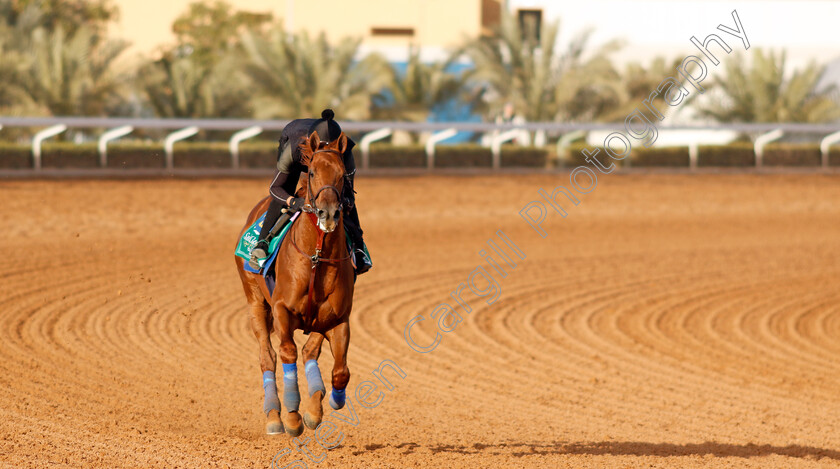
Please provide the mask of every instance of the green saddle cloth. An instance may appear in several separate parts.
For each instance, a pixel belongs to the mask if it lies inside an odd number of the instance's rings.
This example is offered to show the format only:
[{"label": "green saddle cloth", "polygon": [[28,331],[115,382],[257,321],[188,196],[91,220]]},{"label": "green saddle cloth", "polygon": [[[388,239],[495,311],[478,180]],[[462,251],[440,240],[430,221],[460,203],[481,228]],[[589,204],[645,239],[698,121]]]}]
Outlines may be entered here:
[{"label": "green saddle cloth", "polygon": [[[250,254],[255,245],[257,244],[265,216],[265,213],[259,218],[242,235],[235,251],[236,255],[246,260],[250,260]],[[280,233],[273,238],[269,244],[268,258],[277,249],[281,241],[291,226],[291,223],[287,222],[285,226],[281,229]]]}]

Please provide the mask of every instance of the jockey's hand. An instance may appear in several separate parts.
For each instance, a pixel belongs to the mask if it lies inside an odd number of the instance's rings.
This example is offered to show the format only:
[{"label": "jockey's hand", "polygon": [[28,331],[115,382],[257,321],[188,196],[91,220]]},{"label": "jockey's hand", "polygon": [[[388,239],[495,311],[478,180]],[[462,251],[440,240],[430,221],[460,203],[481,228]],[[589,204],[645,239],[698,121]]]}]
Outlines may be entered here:
[{"label": "jockey's hand", "polygon": [[287,202],[290,210],[296,212],[300,211],[304,207],[305,202],[303,198],[295,197],[290,197]]}]

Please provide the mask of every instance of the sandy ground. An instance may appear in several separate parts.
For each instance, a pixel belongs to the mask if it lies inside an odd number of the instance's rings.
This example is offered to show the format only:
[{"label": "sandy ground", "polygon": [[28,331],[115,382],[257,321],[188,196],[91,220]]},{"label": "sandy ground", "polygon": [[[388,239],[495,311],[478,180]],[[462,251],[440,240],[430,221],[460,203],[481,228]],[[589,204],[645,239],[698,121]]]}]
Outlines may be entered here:
[{"label": "sandy ground", "polygon": [[[564,218],[549,212],[543,240],[517,214],[543,188],[550,192],[565,176],[374,178],[360,179],[359,202],[376,268],[357,282],[350,353],[351,391],[386,359],[403,369],[405,379],[386,373],[395,389],[383,388],[379,407],[364,408],[351,397],[358,422],[349,424],[349,408],[328,418],[344,436],[339,447],[326,453],[311,438],[307,444],[314,461],[296,450],[275,459],[280,468],[302,459],[309,468],[342,467],[720,467],[840,467],[840,177],[813,175],[631,175],[606,177]],[[267,181],[244,180],[0,182],[0,467],[269,467],[274,456],[293,445],[289,437],[263,435],[262,392],[257,347],[248,325],[246,304],[233,263],[234,240],[251,206],[265,193]],[[499,228],[528,256],[499,283],[500,297],[491,305],[469,292],[462,296],[472,310],[452,332],[431,353],[417,354],[403,341],[404,327],[411,317],[431,314],[469,274],[479,264],[493,272],[478,253]],[[430,343],[435,320],[427,320],[411,332],[418,343]],[[326,347],[320,366],[327,377],[332,364]]]}]

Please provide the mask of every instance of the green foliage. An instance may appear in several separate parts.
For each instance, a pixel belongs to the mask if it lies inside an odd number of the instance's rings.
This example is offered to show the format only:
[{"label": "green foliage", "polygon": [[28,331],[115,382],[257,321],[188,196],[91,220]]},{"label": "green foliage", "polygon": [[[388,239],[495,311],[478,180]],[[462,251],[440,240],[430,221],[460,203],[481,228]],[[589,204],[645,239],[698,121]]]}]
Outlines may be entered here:
[{"label": "green foliage", "polygon": [[53,32],[60,29],[73,36],[78,28],[85,27],[100,35],[105,33],[105,29],[110,22],[116,20],[119,14],[118,9],[111,0],[0,0],[0,13],[8,26],[13,26],[24,22],[29,28],[42,27],[48,31]]},{"label": "green foliage", "polygon": [[452,167],[490,167],[492,164],[492,154],[490,148],[480,146],[476,144],[465,144],[463,145],[441,145],[436,147],[435,162],[435,167],[445,168]]},{"label": "green foliage", "polygon": [[[664,78],[673,75],[678,62],[659,57],[646,65],[633,62],[620,71],[610,57],[621,45],[614,41],[594,50],[590,45],[591,31],[584,31],[560,46],[560,22],[545,23],[538,38],[531,22],[523,25],[506,10],[493,35],[469,39],[446,60],[424,64],[417,48],[411,48],[405,73],[397,73],[380,54],[370,54],[357,61],[361,38],[346,38],[331,45],[324,35],[290,34],[268,13],[237,10],[223,0],[194,1],[171,25],[177,41],[130,69],[121,66],[127,42],[106,38],[107,27],[120,14],[113,0],[0,0],[0,115],[68,115],[91,116],[139,114],[163,117],[246,117],[287,119],[318,116],[323,108],[333,108],[341,120],[387,119],[422,122],[434,107],[457,98],[473,104],[490,121],[510,109],[526,121],[620,122],[643,102]],[[788,73],[785,54],[758,50],[747,61],[741,56],[728,57],[724,71],[707,80],[711,91],[702,97],[699,113],[720,122],[830,122],[840,118],[840,104],[836,99],[836,88],[815,89],[824,68],[813,63]],[[472,61],[475,67],[461,76],[446,72],[453,62],[464,55]],[[643,152],[638,155],[638,164],[645,160],[683,162],[684,154],[669,156]],[[664,113],[669,108],[660,97],[653,104]],[[481,152],[472,155],[473,163],[486,159]],[[779,161],[801,158],[779,154]],[[23,131],[6,129],[6,135],[18,135]],[[693,92],[688,104],[695,105]]]},{"label": "green foliage", "polygon": [[393,96],[393,100],[386,100],[377,95],[373,95],[376,118],[422,122],[426,121],[431,110],[435,107],[457,97],[462,85],[461,77],[447,71],[455,57],[441,62],[425,63],[421,61],[419,48],[410,48],[405,74],[401,74],[392,68],[388,88]]},{"label": "green foliage", "polygon": [[593,147],[581,142],[571,143],[566,150],[566,155],[558,155],[562,165],[566,167],[585,166],[593,167],[593,165],[585,161],[586,156],[581,152],[585,149],[592,151],[596,149],[600,151],[595,157],[607,167],[611,162],[617,167],[623,167],[628,158],[626,156],[624,160],[614,160],[607,156],[602,146]]},{"label": "green foliage", "polygon": [[137,80],[137,84],[144,94],[147,103],[159,117],[183,117],[194,118],[217,117],[246,117],[251,115],[251,101],[245,78],[238,66],[236,58],[232,55],[228,55],[214,65],[201,60],[200,55],[189,54],[185,56],[179,56],[176,51],[170,51],[157,60],[147,63],[139,69]]},{"label": "green foliage", "polygon": [[687,147],[652,147],[646,148],[642,146],[632,148],[630,159],[630,163],[632,167],[688,167],[690,163],[689,156],[689,152]]},{"label": "green foliage", "polygon": [[600,116],[602,112],[593,100],[592,92],[609,86],[618,78],[608,56],[620,47],[618,43],[612,42],[591,54],[586,54],[591,31],[575,36],[564,51],[557,50],[557,41],[560,29],[559,22],[550,23],[543,26],[539,41],[533,31],[522,31],[518,21],[506,11],[495,35],[482,37],[469,41],[462,50],[474,63],[475,69],[468,74],[468,82],[475,100],[488,117],[501,114],[506,105],[511,104],[517,114],[529,121],[544,121],[590,119]]},{"label": "green foliage", "polygon": [[[108,168],[165,168],[165,155],[160,142],[118,141],[108,146]],[[174,168],[230,168],[231,157],[227,143],[189,141],[176,143],[174,150]],[[99,156],[95,143],[45,142],[42,148],[42,164],[44,168],[99,168]],[[426,166],[425,148],[420,145],[398,146],[380,143],[371,146],[370,168],[422,168]],[[435,166],[441,168],[490,168],[493,158],[489,148],[471,144],[461,145],[441,145],[436,148]],[[726,145],[699,147],[698,163],[699,167],[755,167],[752,143],[737,142]],[[820,164],[819,146],[812,144],[770,144],[765,148],[764,164],[768,166],[795,166],[814,167]],[[637,147],[630,154],[631,167],[688,167],[689,162],[687,147]],[[269,141],[254,141],[240,144],[240,168],[273,169],[276,162],[277,143]],[[502,147],[501,160],[502,167],[517,167],[540,168],[547,167],[549,152],[543,148],[507,145]],[[0,142],[0,169],[32,169],[31,145]],[[584,160],[580,150],[590,147],[579,143],[569,146],[569,154],[565,159],[565,167],[593,166]],[[830,166],[840,166],[840,148],[834,146],[830,155]],[[603,157],[599,160],[604,164],[615,163],[619,168],[628,160],[616,161]],[[361,166],[360,158],[356,163]]]},{"label": "green foliage", "polygon": [[[423,145],[415,145],[401,146],[386,144],[373,144],[370,149],[370,166],[373,168],[417,168],[426,167],[427,163],[425,149]],[[357,161],[357,166],[361,166],[360,153],[356,155]]]},{"label": "green foliage", "polygon": [[545,148],[535,147],[523,147],[512,145],[503,145],[500,154],[501,159],[500,163],[502,167],[542,168],[548,166],[548,152]]},{"label": "green foliage", "polygon": [[0,142],[0,169],[31,169],[33,166],[32,154],[30,145],[5,142]]},{"label": "green foliage", "polygon": [[818,144],[777,143],[766,145],[763,152],[763,165],[768,166],[819,166],[821,163],[821,153]]},{"label": "green foliage", "polygon": [[804,68],[793,71],[792,75],[786,75],[786,53],[764,53],[760,48],[753,53],[751,66],[740,55],[726,59],[726,74],[716,74],[714,84],[717,92],[722,94],[721,99],[713,99],[699,107],[700,114],[714,119],[719,122],[792,122],[813,123],[828,122],[840,118],[840,104],[830,97],[834,88],[817,90],[816,86],[824,70],[813,62]]},{"label": "green foliage", "polygon": [[108,114],[109,109],[119,105],[124,92],[125,73],[115,68],[115,62],[128,46],[125,42],[116,40],[100,41],[95,33],[85,27],[79,27],[73,35],[66,34],[61,27],[52,32],[40,27],[33,31],[27,43],[28,66],[23,70],[17,83],[33,101],[53,115],[99,116]]},{"label": "green foliage", "polygon": [[[588,114],[586,109],[593,109],[590,113],[590,120],[605,122],[621,122],[637,108],[653,119],[642,103],[650,97],[664,79],[675,74],[676,67],[680,64],[680,58],[669,61],[662,57],[657,57],[646,67],[640,63],[635,62],[628,64],[616,80],[610,80],[604,81],[604,77],[611,77],[608,71],[606,75],[598,75],[592,80],[592,84],[584,84],[578,92],[576,97],[569,102],[569,109],[576,109],[578,117]],[[664,101],[664,96],[658,94],[651,104],[665,116],[671,108]],[[688,103],[696,94],[686,99]]]},{"label": "green foliage", "polygon": [[165,167],[165,153],[162,144],[158,142],[154,143],[148,142],[126,141],[120,141],[108,146],[108,168],[113,168],[130,169],[135,168],[156,169]]},{"label": "green foliage", "polygon": [[240,168],[275,168],[277,160],[277,156],[278,146],[277,142],[271,141],[249,141],[241,144],[239,148],[240,158]]},{"label": "green foliage", "polygon": [[698,167],[735,167],[755,166],[755,160],[754,147],[751,143],[743,142],[734,142],[728,145],[699,146],[698,151]]},{"label": "green foliage", "polygon": [[96,144],[82,144],[78,145],[71,142],[45,142],[42,146],[42,167],[46,169],[53,168],[94,168],[99,166],[99,159]]},{"label": "green foliage", "polygon": [[116,68],[116,62],[127,47],[127,43],[116,40],[108,40],[103,37],[104,24],[115,16],[116,10],[106,1],[93,2],[73,1],[66,2],[34,0],[0,4],[11,16],[0,24],[0,79],[4,83],[0,93],[0,112],[12,114],[45,115],[106,115],[119,106],[127,91],[124,87],[126,72]]},{"label": "green foliage", "polygon": [[371,53],[356,63],[355,59],[361,40],[349,38],[332,45],[328,43],[325,34],[313,38],[306,33],[291,35],[278,25],[263,35],[247,31],[243,37],[243,44],[246,55],[244,69],[253,82],[255,94],[255,118],[297,118],[307,116],[318,116],[324,108],[333,108],[340,119],[365,120],[371,116],[371,100],[387,86],[393,73],[384,57]]},{"label": "green foliage", "polygon": [[251,28],[259,28],[271,20],[271,15],[232,10],[230,4],[220,1],[209,3],[192,3],[187,10],[174,21],[172,28],[178,43],[162,50],[159,58],[144,63],[139,68],[136,85],[141,90],[147,103],[158,117],[206,118],[211,117],[249,117],[252,112],[251,94],[248,88],[248,77],[243,73],[238,52],[240,47],[240,33]]},{"label": "green foliage", "polygon": [[[630,155],[621,160],[615,160],[609,157],[601,146],[596,148],[600,151],[595,158],[606,166],[612,163],[619,167],[689,167],[688,147],[644,147],[639,145],[632,148]],[[594,150],[595,148],[582,143],[576,143],[569,146],[567,150],[567,155],[561,155],[565,167],[583,166],[594,167],[594,165],[585,161],[585,155],[581,152],[585,149]]]},{"label": "green foliage", "polygon": [[229,3],[217,0],[211,3],[196,2],[191,4],[186,12],[180,15],[173,23],[172,30],[177,38],[179,46],[188,46],[195,54],[202,55],[204,60],[212,63],[214,55],[233,50],[238,46],[240,34],[248,30],[255,30],[261,28],[272,20],[272,15],[268,13],[258,13],[243,11],[234,11]]}]

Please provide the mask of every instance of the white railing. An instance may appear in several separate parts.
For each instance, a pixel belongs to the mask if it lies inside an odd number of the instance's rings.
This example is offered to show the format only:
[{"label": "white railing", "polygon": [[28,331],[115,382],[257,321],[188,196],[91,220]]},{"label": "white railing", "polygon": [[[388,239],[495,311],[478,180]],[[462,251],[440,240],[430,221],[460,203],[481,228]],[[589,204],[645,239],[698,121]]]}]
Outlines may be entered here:
[{"label": "white railing", "polygon": [[[12,127],[47,128],[36,133],[32,141],[33,168],[37,170],[41,168],[41,142],[70,128],[107,129],[99,138],[100,167],[107,167],[107,142],[130,133],[134,129],[178,129],[167,136],[165,143],[167,169],[173,169],[173,146],[175,142],[187,138],[203,130],[226,130],[235,132],[229,143],[232,169],[239,168],[238,146],[241,141],[267,131],[281,131],[289,121],[282,120],[206,119],[150,119],[128,118],[46,117],[0,117],[0,129]],[[449,122],[431,123],[370,121],[372,122],[342,122],[343,131],[366,134],[360,140],[363,170],[369,168],[370,143],[388,136],[398,130],[414,132],[434,132],[426,143],[427,169],[434,169],[435,144],[460,132],[475,132],[489,134],[494,169],[500,169],[501,143],[516,137],[517,132],[532,131],[544,136],[550,132],[559,138],[556,143],[558,150],[565,149],[572,140],[582,138],[587,131],[624,130],[623,124],[580,124],[547,122],[511,123],[503,124],[472,122]],[[822,135],[820,146],[822,167],[827,168],[829,164],[828,152],[831,145],[840,141],[840,124],[757,123],[753,124],[686,125],[660,126],[658,130],[723,130],[747,133],[761,134],[754,147],[757,168],[763,165],[763,146],[784,134],[798,134]],[[688,144],[691,170],[697,168],[697,143]]]}]

